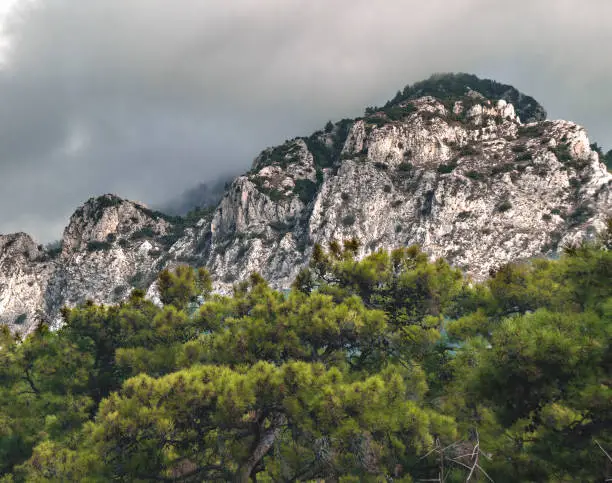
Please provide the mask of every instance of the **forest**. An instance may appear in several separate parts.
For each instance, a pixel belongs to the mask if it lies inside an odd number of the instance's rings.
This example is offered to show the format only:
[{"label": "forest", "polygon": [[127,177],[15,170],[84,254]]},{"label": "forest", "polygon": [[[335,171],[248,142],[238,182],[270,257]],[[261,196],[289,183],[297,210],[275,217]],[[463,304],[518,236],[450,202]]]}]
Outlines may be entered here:
[{"label": "forest", "polygon": [[102,481],[367,482],[599,482],[612,480],[612,220],[607,231],[591,242],[565,248],[557,259],[538,259],[501,266],[484,282],[476,283],[442,260],[431,261],[417,246],[374,253],[357,261],[358,241],[333,242],[327,247],[315,246],[311,264],[300,273],[290,291],[274,291],[258,273],[234,286],[232,295],[213,294],[210,273],[183,265],[160,273],[158,282],[161,304],[155,304],[135,289],[127,300],[115,306],[85,305],[62,310],[63,326],[54,331],[42,324],[25,338],[0,330],[0,482]]}]

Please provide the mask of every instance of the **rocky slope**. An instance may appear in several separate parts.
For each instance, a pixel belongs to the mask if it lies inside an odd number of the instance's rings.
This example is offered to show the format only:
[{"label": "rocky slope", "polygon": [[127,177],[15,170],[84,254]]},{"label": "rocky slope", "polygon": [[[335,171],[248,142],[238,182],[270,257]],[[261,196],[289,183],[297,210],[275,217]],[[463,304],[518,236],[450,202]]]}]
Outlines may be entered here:
[{"label": "rocky slope", "polygon": [[[533,99],[508,86],[480,80],[472,76],[437,77],[405,89],[382,108],[368,108],[363,119],[338,121],[307,138],[296,138],[279,147],[266,149],[256,158],[250,171],[234,180],[215,209],[188,220],[164,215],[110,195],[90,200],[74,214],[64,234],[61,253],[55,255],[40,248],[25,233],[0,237],[0,318],[16,330],[29,330],[37,317],[55,321],[60,307],[92,299],[99,302],[114,302],[124,297],[132,287],[147,288],[162,267],[183,262],[210,268],[219,290],[226,290],[253,271],[261,272],[275,287],[286,288],[309,257],[314,244],[357,237],[361,242],[361,256],[378,249],[419,243],[432,257],[443,257],[476,279],[486,278],[489,271],[509,261],[539,256],[553,256],[561,245],[593,237],[612,213],[612,178],[591,146],[584,129],[568,121],[545,121],[545,111]],[[521,115],[532,122],[522,124]]]}]

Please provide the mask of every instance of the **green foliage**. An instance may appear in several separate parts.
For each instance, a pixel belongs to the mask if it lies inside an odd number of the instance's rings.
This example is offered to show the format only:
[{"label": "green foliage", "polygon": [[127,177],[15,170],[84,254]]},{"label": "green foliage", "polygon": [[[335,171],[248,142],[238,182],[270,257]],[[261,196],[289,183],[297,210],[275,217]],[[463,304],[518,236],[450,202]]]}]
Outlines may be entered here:
[{"label": "green foliage", "polygon": [[45,245],[44,250],[45,250],[47,255],[50,259],[54,259],[58,257],[61,253],[63,248],[63,244],[61,240],[57,240],[49,243]]},{"label": "green foliage", "polygon": [[353,226],[356,220],[356,219],[355,215],[351,214],[348,214],[342,218],[341,222],[343,226],[348,227]]},{"label": "green foliage", "polygon": [[472,170],[465,172],[466,177],[470,178],[471,179],[479,181],[484,179],[484,175],[478,171]]},{"label": "green foliage", "polygon": [[[335,166],[340,160],[340,155],[343,147],[354,121],[347,119],[343,119],[330,127],[328,122],[324,131],[327,136],[322,136],[320,131],[307,138],[303,139],[312,155],[317,169],[328,168]],[[317,184],[322,184],[320,179]]]},{"label": "green foliage", "polygon": [[206,296],[212,291],[212,281],[210,275],[206,269],[200,268],[195,271],[190,267],[185,265],[177,266],[173,272],[167,269],[162,271],[158,278],[158,285],[161,301],[166,305],[172,305],[180,310],[186,308],[189,303],[196,301],[198,296]]},{"label": "green foliage", "polygon": [[261,153],[261,160],[258,166],[261,167],[276,164],[283,168],[285,168],[295,160],[296,158],[298,147],[294,142],[289,141],[277,147],[267,149]]},{"label": "green foliage", "polygon": [[502,213],[508,211],[512,208],[512,203],[508,200],[502,200],[496,207],[497,211]]},{"label": "green foliage", "polygon": [[234,285],[232,296],[212,295],[208,272],[182,267],[161,273],[158,281],[163,307],[157,307],[137,289],[119,306],[99,306],[92,303],[63,311],[64,327],[52,333],[43,325],[22,339],[0,328],[0,481],[391,481],[431,481],[443,474],[446,481],[603,481],[612,478],[608,457],[612,443],[612,219],[607,232],[600,234],[597,244],[566,247],[558,260],[536,260],[499,267],[484,283],[473,283],[442,260],[433,261],[417,247],[375,252],[357,261],[361,246],[356,239],[331,242],[327,250],[316,244],[309,266],[300,273],[288,294],[271,289],[257,273]]},{"label": "green foliage", "polygon": [[108,250],[112,247],[112,243],[111,243],[107,241],[94,241],[96,240],[87,242],[87,251],[91,252],[98,251]]},{"label": "green foliage", "polygon": [[447,174],[452,172],[457,166],[457,162],[456,161],[452,161],[449,163],[445,164],[441,164],[437,167],[437,171],[442,174]]},{"label": "green foliage", "polygon": [[131,237],[134,240],[147,239],[151,239],[155,237],[156,235],[155,231],[150,226],[146,226],[134,232]]},{"label": "green foliage", "polygon": [[581,224],[587,221],[591,217],[595,214],[595,210],[587,204],[580,204],[576,209],[572,211],[567,220],[570,226],[576,226]]},{"label": "green foliage", "polygon": [[389,104],[379,110],[379,109],[366,110],[366,121],[380,127],[390,121],[401,121],[418,110],[412,103],[406,103],[401,106]]},{"label": "green foliage", "polygon": [[608,171],[612,172],[612,150],[609,150],[603,157],[603,161],[606,166],[608,170]]},{"label": "green foliage", "polygon": [[518,132],[519,136],[530,138],[539,138],[545,134],[548,126],[548,122],[544,121],[540,122],[531,124],[523,124],[518,127]]},{"label": "green foliage", "polygon": [[561,163],[566,163],[571,161],[572,157],[570,149],[568,143],[561,143],[554,148],[550,148],[557,158]]},{"label": "green foliage", "polygon": [[401,172],[405,172],[406,173],[411,172],[414,168],[413,164],[405,161],[399,164],[397,169]]},{"label": "green foliage", "polygon": [[474,145],[466,144],[459,149],[459,155],[462,156],[473,156],[477,155],[481,153]]},{"label": "green foliage", "polygon": [[505,173],[513,171],[516,167],[514,164],[510,163],[505,163],[503,164],[494,166],[491,170],[491,174],[494,175]]},{"label": "green foliage", "polygon": [[23,313],[21,314],[15,318],[14,323],[14,324],[18,325],[22,325],[27,319],[27,314],[25,313]]},{"label": "green foliage", "polygon": [[[541,121],[546,120],[546,111],[531,97],[521,93],[511,86],[502,84],[488,79],[481,79],[473,75],[461,73],[436,74],[425,80],[406,87],[384,106],[387,109],[405,101],[416,99],[425,96],[431,96],[437,98],[450,108],[456,99],[468,101],[473,100],[468,95],[470,91],[476,91],[487,99],[494,101],[503,99],[513,104],[517,110],[517,113],[524,122]],[[380,108],[370,108],[370,111],[375,111]]]},{"label": "green foliage", "polygon": [[104,195],[96,198],[92,198],[88,201],[91,201],[95,202],[98,208],[102,210],[120,205],[123,201],[122,199],[114,195],[107,194],[109,195]]},{"label": "green foliage", "polygon": [[297,179],[295,182],[294,192],[298,195],[299,199],[305,204],[307,204],[314,199],[318,190],[318,187],[316,183],[310,180],[306,179]]},{"label": "green foliage", "polygon": [[515,159],[519,162],[524,161],[529,161],[533,160],[533,157],[531,153],[527,152],[523,152],[518,154],[517,155]]}]

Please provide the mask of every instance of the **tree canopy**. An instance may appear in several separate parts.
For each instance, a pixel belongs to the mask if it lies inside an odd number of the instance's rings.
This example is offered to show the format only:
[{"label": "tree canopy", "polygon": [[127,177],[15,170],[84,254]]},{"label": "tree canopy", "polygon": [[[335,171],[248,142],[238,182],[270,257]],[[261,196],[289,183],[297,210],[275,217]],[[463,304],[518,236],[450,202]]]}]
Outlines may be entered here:
[{"label": "tree canopy", "polygon": [[585,481],[602,481],[612,477],[612,260],[610,229],[597,244],[568,247],[558,260],[537,260],[500,267],[485,283],[474,283],[442,260],[431,261],[418,247],[378,252],[357,261],[358,241],[332,242],[327,249],[316,245],[310,266],[301,272],[289,293],[273,290],[257,273],[235,286],[231,296],[212,294],[209,273],[184,266],[162,272],[158,280],[162,305],[155,305],[138,290],[117,306],[101,306],[91,303],[63,311],[64,326],[54,333],[43,325],[22,340],[3,329],[0,333],[0,481],[315,481]]}]

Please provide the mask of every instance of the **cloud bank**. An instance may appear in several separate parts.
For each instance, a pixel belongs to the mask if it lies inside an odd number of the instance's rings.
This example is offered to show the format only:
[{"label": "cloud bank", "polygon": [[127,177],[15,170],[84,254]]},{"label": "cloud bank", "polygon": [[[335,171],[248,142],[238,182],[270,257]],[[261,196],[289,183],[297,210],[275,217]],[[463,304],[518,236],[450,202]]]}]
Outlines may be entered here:
[{"label": "cloud bank", "polygon": [[88,197],[108,192],[153,204],[175,197],[181,191],[231,172],[246,170],[260,149],[298,135],[307,135],[330,119],[359,116],[365,106],[382,103],[405,85],[422,79],[435,72],[463,71],[509,83],[540,101],[553,118],[571,119],[587,127],[592,139],[612,149],[612,64],[608,60],[612,44],[612,3],[608,0],[571,1],[567,0],[523,0],[503,3],[486,0],[390,0],[375,3],[365,0],[233,0],[20,0],[3,22],[0,85],[0,232],[27,231],[42,241],[58,238],[72,211]]}]

